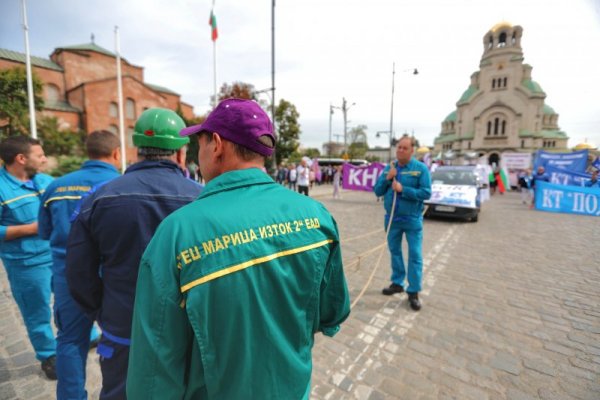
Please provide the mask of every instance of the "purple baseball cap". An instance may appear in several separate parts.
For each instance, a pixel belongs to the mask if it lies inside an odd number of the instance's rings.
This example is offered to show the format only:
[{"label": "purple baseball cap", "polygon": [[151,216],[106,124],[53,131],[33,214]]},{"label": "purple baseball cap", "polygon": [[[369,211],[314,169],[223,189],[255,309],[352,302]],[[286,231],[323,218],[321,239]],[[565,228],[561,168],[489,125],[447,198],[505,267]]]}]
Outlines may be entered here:
[{"label": "purple baseball cap", "polygon": [[[256,102],[252,100],[230,98],[220,102],[218,106],[213,110],[202,124],[192,126],[182,129],[179,133],[180,136],[187,136],[202,132],[215,132],[225,139],[249,149],[264,156],[270,156],[273,152],[276,140],[276,137],[273,131],[273,126],[268,116]],[[266,135],[270,140],[263,140],[265,143],[258,139]],[[272,142],[272,146],[267,145],[268,142]]]}]

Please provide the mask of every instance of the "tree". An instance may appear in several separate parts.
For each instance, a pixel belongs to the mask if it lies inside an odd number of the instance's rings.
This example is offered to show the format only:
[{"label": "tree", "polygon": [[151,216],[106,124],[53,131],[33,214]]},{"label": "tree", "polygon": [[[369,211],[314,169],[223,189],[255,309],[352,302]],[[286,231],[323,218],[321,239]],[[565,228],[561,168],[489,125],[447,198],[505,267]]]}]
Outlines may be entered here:
[{"label": "tree", "polygon": [[39,138],[43,145],[44,151],[46,155],[57,156],[64,155],[79,156],[83,156],[83,144],[87,136],[85,132],[81,131],[60,130],[58,119],[56,117],[44,116],[39,119],[38,128]]},{"label": "tree", "polygon": [[[0,139],[17,134],[29,135],[29,119],[27,81],[25,69],[21,67],[14,68],[0,71],[0,121],[4,120],[6,123],[0,130]],[[42,89],[42,84],[37,76],[32,74],[35,110],[41,110],[43,106],[43,100],[41,95]]]},{"label": "tree", "polygon": [[367,126],[363,125],[358,125],[350,130],[348,133],[349,145],[348,150],[348,154],[350,159],[360,158],[364,158],[368,149],[366,130],[367,130]]},{"label": "tree", "polygon": [[320,156],[320,152],[319,149],[315,148],[308,148],[304,150],[304,155],[312,159],[314,158],[318,158]]},{"label": "tree", "polygon": [[277,166],[282,160],[287,158],[299,148],[299,139],[301,131],[300,126],[298,122],[299,114],[295,106],[284,99],[281,98],[275,112],[275,119],[277,130],[276,159]]},{"label": "tree", "polygon": [[254,85],[242,82],[233,82],[231,85],[224,83],[220,89],[218,96],[219,101],[230,98],[236,98],[245,99],[256,100],[257,98],[255,91]]}]

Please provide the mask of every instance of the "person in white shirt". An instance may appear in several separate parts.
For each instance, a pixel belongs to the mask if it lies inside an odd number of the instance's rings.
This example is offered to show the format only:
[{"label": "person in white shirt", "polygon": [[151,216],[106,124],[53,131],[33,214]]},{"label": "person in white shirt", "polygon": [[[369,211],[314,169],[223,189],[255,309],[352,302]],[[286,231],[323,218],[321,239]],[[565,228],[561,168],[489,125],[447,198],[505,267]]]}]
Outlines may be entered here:
[{"label": "person in white shirt", "polygon": [[310,170],[307,164],[307,159],[302,157],[300,164],[297,168],[297,182],[298,192],[307,196],[308,196],[309,182]]}]

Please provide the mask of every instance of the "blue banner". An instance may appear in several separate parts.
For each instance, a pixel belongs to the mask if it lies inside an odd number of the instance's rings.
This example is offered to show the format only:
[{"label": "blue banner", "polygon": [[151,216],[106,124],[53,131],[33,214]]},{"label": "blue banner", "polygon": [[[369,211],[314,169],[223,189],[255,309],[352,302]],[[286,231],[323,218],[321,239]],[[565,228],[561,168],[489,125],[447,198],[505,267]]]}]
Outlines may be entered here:
[{"label": "blue banner", "polygon": [[558,168],[570,170],[574,172],[578,172],[582,173],[585,172],[587,166],[588,149],[567,153],[552,153],[541,150],[537,151],[534,164],[534,172],[540,166],[546,167],[551,166]]},{"label": "blue banner", "polygon": [[583,188],[572,186],[563,186],[540,181],[536,183],[535,194],[535,203],[536,209],[550,212],[580,214],[594,216],[600,216],[600,190],[596,188]]},{"label": "blue banner", "polygon": [[591,174],[579,173],[551,166],[546,166],[546,172],[550,177],[550,183],[564,185],[584,187],[587,182],[591,179]]}]

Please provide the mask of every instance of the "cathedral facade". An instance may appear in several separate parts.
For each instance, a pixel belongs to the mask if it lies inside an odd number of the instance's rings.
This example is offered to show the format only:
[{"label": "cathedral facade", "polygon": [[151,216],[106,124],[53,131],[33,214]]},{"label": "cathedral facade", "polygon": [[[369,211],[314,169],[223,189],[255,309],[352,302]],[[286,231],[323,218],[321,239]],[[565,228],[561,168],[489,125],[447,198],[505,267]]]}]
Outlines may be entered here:
[{"label": "cathedral facade", "polygon": [[472,74],[470,84],[456,104],[456,109],[449,114],[442,123],[441,132],[434,141],[434,153],[441,153],[443,159],[462,161],[483,157],[491,164],[499,164],[503,153],[508,152],[532,153],[539,149],[550,150],[566,150],[568,138],[565,132],[561,131],[558,124],[558,114],[545,102],[546,94],[538,83],[532,79],[532,66],[525,63],[521,43],[523,31],[522,27],[504,22],[496,25],[483,36],[484,51],[479,65],[480,69]]}]

